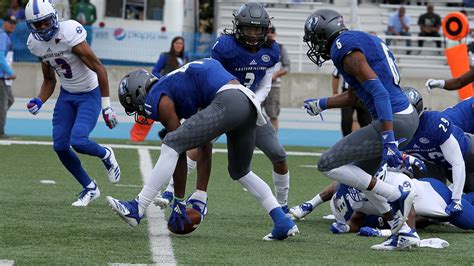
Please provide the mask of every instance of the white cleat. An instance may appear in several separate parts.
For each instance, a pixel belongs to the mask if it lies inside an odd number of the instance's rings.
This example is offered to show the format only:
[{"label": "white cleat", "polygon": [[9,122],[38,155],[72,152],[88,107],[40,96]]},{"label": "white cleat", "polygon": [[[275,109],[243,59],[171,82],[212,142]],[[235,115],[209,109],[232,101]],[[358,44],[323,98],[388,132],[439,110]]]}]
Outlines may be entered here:
[{"label": "white cleat", "polygon": [[114,184],[119,182],[120,180],[121,175],[121,171],[118,163],[115,157],[113,149],[109,147],[103,147],[110,152],[108,157],[107,157],[101,160],[106,168],[106,172],[108,177],[109,182]]},{"label": "white cleat", "polygon": [[92,201],[100,197],[100,191],[97,185],[94,181],[95,188],[91,189],[89,189],[87,188],[80,192],[76,201],[72,203],[72,206],[77,207],[85,207]]},{"label": "white cleat", "polygon": [[169,206],[170,206],[174,197],[174,196],[173,192],[168,191],[164,191],[162,194],[157,196],[153,201],[154,205],[160,207],[160,209],[164,209]]},{"label": "white cleat", "polygon": [[290,228],[284,236],[276,237],[271,233],[270,233],[263,237],[263,240],[268,241],[285,240],[286,238],[294,236],[300,233],[298,228],[297,225],[294,225],[291,229]]},{"label": "white cleat", "polygon": [[106,200],[108,204],[113,210],[116,214],[120,216],[129,226],[134,227],[138,226],[143,216],[139,216],[138,203],[136,199],[128,202],[126,201],[121,201],[113,198],[113,197],[108,196],[107,195]]},{"label": "white cleat", "polygon": [[306,202],[292,208],[288,211],[291,213],[293,221],[294,220],[299,221],[304,220],[304,217],[311,213],[313,211],[313,207],[310,202]]},{"label": "white cleat", "polygon": [[419,247],[421,241],[415,229],[412,229],[412,230],[406,233],[398,233],[400,234],[390,236],[388,239],[380,244],[375,245],[371,246],[371,249],[376,250],[390,251],[399,250],[405,250],[410,249],[415,247]]}]

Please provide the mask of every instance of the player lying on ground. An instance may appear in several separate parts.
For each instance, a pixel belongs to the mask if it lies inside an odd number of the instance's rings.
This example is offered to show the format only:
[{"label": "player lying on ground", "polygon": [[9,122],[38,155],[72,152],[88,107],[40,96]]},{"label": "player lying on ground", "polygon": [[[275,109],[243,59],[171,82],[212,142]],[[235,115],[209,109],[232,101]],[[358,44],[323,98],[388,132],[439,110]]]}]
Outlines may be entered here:
[{"label": "player lying on ground", "polygon": [[[161,187],[168,183],[173,174],[175,194],[169,224],[173,228],[182,228],[184,223],[189,221],[186,212],[186,203],[184,199],[186,180],[186,151],[206,144],[218,136],[225,133],[227,137],[228,159],[228,170],[231,177],[236,180],[252,194],[272,218],[274,225],[272,232],[263,238],[267,240],[282,240],[299,232],[297,227],[291,219],[286,217],[268,185],[250,169],[250,165],[255,143],[255,127],[265,122],[259,103],[255,99],[254,93],[240,84],[235,77],[226,71],[218,61],[211,59],[203,59],[189,63],[165,76],[160,80],[144,70],[135,70],[126,75],[122,80],[119,87],[119,98],[127,114],[141,116],[161,122],[167,129],[168,133],[163,141],[160,157],[141,191],[135,199],[127,202],[107,197],[108,204],[131,226],[137,226],[143,217],[146,209],[157,195]],[[180,124],[182,118],[187,120]]]},{"label": "player lying on ground", "polygon": [[61,81],[61,89],[53,112],[53,148],[65,168],[70,172],[83,188],[73,206],[86,206],[101,195],[96,182],[92,180],[83,168],[79,158],[71,147],[77,152],[100,158],[106,168],[108,178],[111,183],[117,183],[120,179],[121,171],[111,148],[102,146],[89,139],[89,135],[94,128],[102,109],[102,114],[107,126],[112,129],[116,126],[118,122],[115,114],[110,105],[108,80],[106,70],[89,46],[86,41],[87,32],[77,21],[69,20],[58,22],[58,16],[53,4],[48,1],[30,0],[25,9],[27,27],[31,33],[28,38],[27,44],[30,51],[41,59],[41,67],[43,75],[43,82],[38,97],[31,99],[27,105],[29,112],[35,115],[39,112],[42,106],[53,94],[56,84],[55,71]]},{"label": "player lying on ground", "polygon": [[[239,82],[255,93],[257,102],[263,103],[271,88],[272,75],[279,60],[280,53],[278,44],[267,37],[270,24],[270,17],[261,3],[249,2],[242,5],[234,14],[233,29],[230,33],[226,32],[216,40],[211,52],[211,57],[219,61],[227,71],[236,77]],[[284,211],[288,212],[289,171],[286,159],[286,152],[278,140],[277,134],[268,120],[267,123],[256,128],[255,146],[261,150],[271,160],[273,167],[272,176],[277,200]],[[156,200],[161,207],[166,207],[172,197],[172,186],[169,185],[161,197]],[[204,194],[207,189],[208,179],[202,178],[207,176],[198,176],[197,193]]]},{"label": "player lying on ground", "polygon": [[[359,31],[348,30],[344,25],[342,16],[337,11],[326,9],[320,9],[309,16],[306,21],[304,40],[309,48],[307,55],[316,64],[320,66],[327,60],[331,59],[338,70],[352,89],[342,94],[327,98],[316,98],[306,100],[304,106],[309,114],[314,116],[319,115],[324,109],[352,106],[358,98],[368,107],[373,118],[373,122],[369,125],[360,129],[345,137],[333,146],[322,155],[318,163],[318,170],[329,178],[364,191],[366,195],[378,208],[388,220],[395,238],[411,208],[414,192],[407,188],[390,184],[374,177],[377,172],[382,172],[386,166],[395,167],[402,165],[409,167],[409,161],[404,161],[398,147],[399,143],[411,139],[418,125],[418,115],[401,90],[399,83],[400,77],[392,53],[382,40],[375,36]],[[385,201],[391,202],[391,207],[386,207]]]}]

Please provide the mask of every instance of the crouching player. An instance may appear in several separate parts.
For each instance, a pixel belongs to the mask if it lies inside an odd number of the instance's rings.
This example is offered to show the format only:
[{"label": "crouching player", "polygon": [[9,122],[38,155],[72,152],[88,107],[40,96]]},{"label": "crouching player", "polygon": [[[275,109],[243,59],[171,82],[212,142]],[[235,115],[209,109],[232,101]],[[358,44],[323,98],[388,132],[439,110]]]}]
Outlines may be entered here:
[{"label": "crouching player", "polygon": [[[272,218],[274,225],[272,232],[264,237],[265,240],[282,240],[299,232],[298,228],[290,218],[286,217],[268,185],[250,169],[255,142],[255,127],[265,122],[259,104],[255,100],[255,94],[240,84],[233,75],[227,72],[216,59],[203,59],[189,63],[165,76],[160,80],[144,70],[135,70],[126,75],[122,80],[119,87],[119,98],[127,114],[150,118],[161,123],[167,128],[168,132],[163,141],[160,157],[140,193],[131,201],[121,201],[108,196],[107,200],[112,209],[131,226],[137,226],[143,217],[146,209],[157,195],[161,187],[167,184],[173,174],[175,193],[169,225],[176,229],[183,228],[183,222],[189,222],[186,212],[186,203],[184,199],[186,176],[186,151],[206,144],[213,139],[225,133],[227,137],[228,159],[228,170],[231,177],[236,180],[252,194]],[[182,118],[187,120],[180,124]]]}]

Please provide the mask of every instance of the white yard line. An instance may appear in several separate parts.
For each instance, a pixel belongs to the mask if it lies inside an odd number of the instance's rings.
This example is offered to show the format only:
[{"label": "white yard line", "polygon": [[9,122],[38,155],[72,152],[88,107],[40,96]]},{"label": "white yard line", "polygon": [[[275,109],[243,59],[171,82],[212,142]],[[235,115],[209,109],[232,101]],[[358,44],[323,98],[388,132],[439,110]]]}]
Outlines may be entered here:
[{"label": "white yard line", "polygon": [[[171,240],[164,215],[164,211],[152,204],[147,209],[146,213],[148,224],[150,245],[154,264],[159,265],[177,265],[174,255]],[[151,155],[148,149],[140,148],[138,151],[140,162],[140,168],[143,180],[145,183],[145,179],[149,177],[153,168]]]},{"label": "white yard line", "polygon": [[1,260],[0,258],[0,266],[8,266],[15,265],[15,261],[11,260]]},{"label": "white yard line", "polygon": [[[156,150],[160,150],[162,146],[150,145],[140,145],[118,144],[100,144],[102,145],[109,146],[113,148],[128,149],[139,149]],[[47,141],[34,141],[12,140],[0,140],[0,145],[10,145],[14,144],[21,145],[47,145],[51,146],[53,142]],[[287,155],[292,156],[321,156],[323,153],[315,152],[305,152],[291,151],[287,151]],[[213,148],[213,153],[227,153],[227,149],[217,148]],[[253,153],[258,154],[263,154],[263,151],[257,150]]]}]

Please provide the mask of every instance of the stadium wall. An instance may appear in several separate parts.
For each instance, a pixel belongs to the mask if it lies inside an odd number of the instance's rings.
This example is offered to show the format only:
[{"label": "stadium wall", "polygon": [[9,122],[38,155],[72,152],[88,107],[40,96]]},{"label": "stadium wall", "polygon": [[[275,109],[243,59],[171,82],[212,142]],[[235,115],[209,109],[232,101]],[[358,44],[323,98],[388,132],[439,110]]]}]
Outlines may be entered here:
[{"label": "stadium wall", "polygon": [[[327,96],[332,95],[331,82],[331,75],[326,71],[312,73],[291,73],[285,76],[282,83],[281,98],[281,103],[282,107],[299,107],[305,98]],[[14,63],[14,69],[18,78],[14,81],[12,89],[15,97],[35,97],[39,92],[41,85],[43,79],[39,62],[37,63]],[[441,75],[432,75],[425,77],[410,77],[409,73],[405,74],[402,69],[402,86],[410,86],[416,88],[423,94],[424,98],[425,106],[431,106],[433,110],[440,110],[453,105],[459,101],[457,93],[440,90],[436,90],[429,96],[423,88],[427,78],[449,78],[448,73],[441,73]],[[138,67],[132,66],[117,66],[107,65],[108,76],[112,100],[117,101],[117,87],[122,77],[129,71]],[[60,89],[56,89],[52,97],[56,98]]]}]

